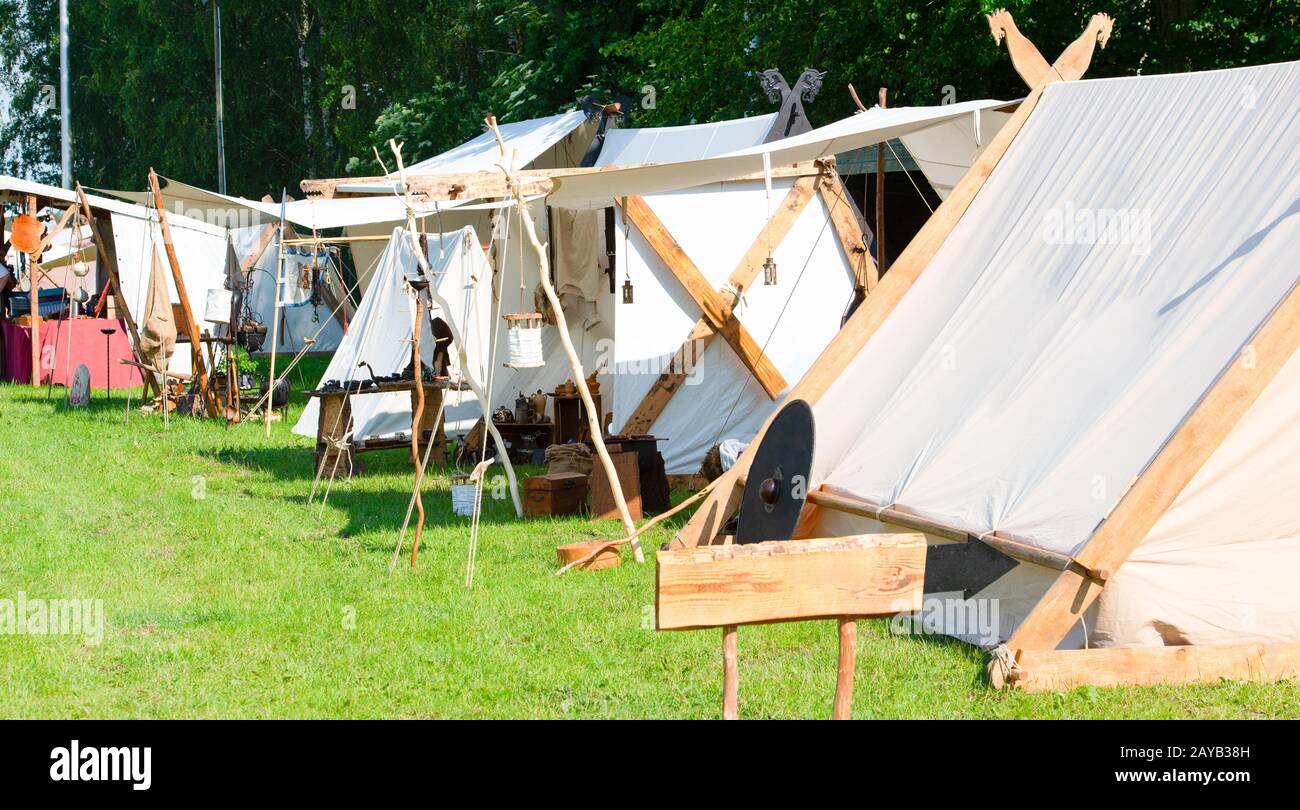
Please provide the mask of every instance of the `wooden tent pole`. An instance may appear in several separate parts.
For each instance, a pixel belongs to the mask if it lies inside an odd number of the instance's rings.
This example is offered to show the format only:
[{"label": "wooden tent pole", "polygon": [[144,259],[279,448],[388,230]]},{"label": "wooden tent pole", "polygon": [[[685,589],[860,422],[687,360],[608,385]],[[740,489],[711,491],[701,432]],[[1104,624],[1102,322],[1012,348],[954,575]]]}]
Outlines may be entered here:
[{"label": "wooden tent pole", "polygon": [[191,354],[194,370],[194,374],[207,416],[215,418],[219,412],[215,398],[209,386],[208,375],[202,351],[202,344],[197,324],[194,318],[166,214],[164,202],[156,173],[151,167],[149,174],[149,181],[152,192],[160,230],[164,243],[164,247],[173,280],[180,302],[180,308],[185,328],[191,343]]},{"label": "wooden tent pole", "polygon": [[271,413],[273,409],[274,397],[276,361],[281,315],[281,289],[283,282],[284,254],[284,222],[282,217],[279,227],[278,251],[275,278],[275,288],[274,303],[272,315],[273,319],[271,342],[271,350],[268,381],[268,399],[264,407],[264,415],[265,437],[269,439],[271,434]]},{"label": "wooden tent pole", "polygon": [[[592,441],[610,486],[611,493],[628,537],[635,534],[636,528],[629,511],[617,473],[603,440],[600,418],[589,390],[581,363],[572,342],[561,304],[551,282],[549,260],[546,248],[542,245],[537,236],[535,224],[524,198],[523,189],[510,155],[493,116],[486,119],[497,140],[503,157],[502,167],[516,202],[520,219],[539,261],[541,284],[555,315],[557,329],[579,393],[585,407]],[[631,543],[636,561],[644,564],[645,558],[638,538],[633,537]]]},{"label": "wooden tent pole", "polygon": [[[417,517],[411,557],[411,568],[416,567],[425,519],[425,511],[422,498],[422,484],[424,465],[419,452],[419,445],[422,421],[425,407],[425,397],[421,348],[421,337],[425,320],[426,304],[424,289],[416,284],[412,284],[416,297],[416,314],[412,336],[411,351],[414,391],[416,395],[416,405],[412,413],[411,456],[416,469],[414,488]],[[437,437],[431,435],[429,439],[431,448]],[[422,284],[427,287],[429,280],[423,280]]]},{"label": "wooden tent pole", "polygon": [[[36,387],[40,387],[40,329],[38,273],[40,265],[40,252],[28,254],[28,269],[31,351],[31,361],[30,384]],[[26,200],[27,213],[34,218],[37,214],[37,198],[33,195],[27,195]]]}]

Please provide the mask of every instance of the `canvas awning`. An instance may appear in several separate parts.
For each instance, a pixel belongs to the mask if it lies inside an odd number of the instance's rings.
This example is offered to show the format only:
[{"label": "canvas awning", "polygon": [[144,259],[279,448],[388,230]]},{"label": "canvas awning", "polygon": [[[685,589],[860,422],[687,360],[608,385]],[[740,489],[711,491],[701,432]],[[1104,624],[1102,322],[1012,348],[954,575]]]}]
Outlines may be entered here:
[{"label": "canvas awning", "polygon": [[[771,166],[778,167],[821,158],[905,135],[974,114],[978,111],[1004,106],[1006,101],[982,100],[932,107],[874,108],[802,134],[769,143],[701,157],[691,153],[668,162],[645,165],[607,167],[602,171],[573,174],[554,178],[555,188],[547,200],[551,206],[580,208],[608,206],[614,197],[652,193],[696,186],[763,172],[767,154]],[[656,158],[670,158],[668,149],[652,149]],[[635,156],[635,140],[624,148],[631,157]],[[698,148],[698,144],[687,142],[683,146]]]},{"label": "canvas awning", "polygon": [[[582,111],[573,111],[542,118],[499,124],[499,129],[508,146],[516,151],[517,166],[521,168],[528,166],[585,122],[589,115]],[[496,171],[501,155],[493,133],[486,131],[480,135],[448,151],[405,168],[408,174],[453,174]],[[395,182],[387,183],[363,182],[339,185],[338,194],[391,194],[401,190],[395,173],[388,176]]]}]

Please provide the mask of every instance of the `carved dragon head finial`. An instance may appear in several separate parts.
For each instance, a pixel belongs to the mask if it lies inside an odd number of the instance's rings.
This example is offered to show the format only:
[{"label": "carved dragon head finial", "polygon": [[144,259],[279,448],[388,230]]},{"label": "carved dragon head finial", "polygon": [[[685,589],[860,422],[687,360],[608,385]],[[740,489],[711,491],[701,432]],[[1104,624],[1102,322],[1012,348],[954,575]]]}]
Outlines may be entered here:
[{"label": "carved dragon head finial", "polygon": [[760,84],[769,101],[773,103],[781,103],[790,92],[790,88],[779,69],[774,68],[762,71],[760,75]]},{"label": "carved dragon head finial", "polygon": [[822,86],[826,71],[821,71],[811,68],[806,68],[795,83],[795,89],[800,92],[803,100],[809,103],[814,101]]},{"label": "carved dragon head finial", "polygon": [[1097,13],[1091,19],[1087,29],[1095,34],[1098,45],[1103,49],[1105,49],[1112,32],[1113,26],[1113,19],[1108,15],[1104,13]]},{"label": "carved dragon head finial", "polygon": [[1007,10],[1000,8],[987,15],[987,18],[995,44],[1000,45],[1009,32],[1015,30],[1015,25],[1011,14]]}]

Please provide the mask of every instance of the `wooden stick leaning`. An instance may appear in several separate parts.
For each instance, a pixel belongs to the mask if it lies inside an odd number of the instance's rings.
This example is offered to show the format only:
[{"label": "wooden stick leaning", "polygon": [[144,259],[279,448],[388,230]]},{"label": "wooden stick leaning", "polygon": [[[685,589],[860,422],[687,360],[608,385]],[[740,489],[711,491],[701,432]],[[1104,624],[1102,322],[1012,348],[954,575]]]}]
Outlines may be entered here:
[{"label": "wooden stick leaning", "polygon": [[[422,496],[422,488],[424,468],[419,452],[420,431],[425,405],[425,398],[421,349],[421,337],[425,316],[426,303],[423,289],[419,286],[414,286],[416,298],[416,313],[411,345],[412,352],[413,383],[417,402],[412,414],[411,456],[416,468],[414,487],[415,503],[417,518],[411,554],[411,567],[415,569],[425,520],[425,512]],[[431,435],[429,441],[430,448],[435,442],[435,436]],[[424,279],[423,283],[426,287],[430,282]]]},{"label": "wooden stick leaning", "polygon": [[[462,332],[454,319],[447,319],[446,323],[452,334],[453,344],[456,348],[464,379],[480,402],[485,427],[493,439],[506,472],[517,517],[523,518],[522,500],[519,495],[517,479],[503,439],[491,418],[491,405],[486,393],[471,373]],[[414,204],[408,191],[405,200],[407,211],[407,231],[415,257],[423,274],[432,280],[433,272],[420,245],[420,236],[415,226],[415,213]],[[458,311],[438,292],[436,285],[430,284],[427,291],[431,299],[446,313]],[[405,178],[405,168],[401,153],[401,145],[390,139],[389,144],[397,159],[399,177]]]},{"label": "wooden stick leaning", "polygon": [[[284,221],[282,216],[278,236],[278,249],[276,271],[271,342],[271,352],[268,379],[268,394],[270,398],[266,404],[264,412],[265,438],[269,439],[271,435],[271,413],[273,409],[274,395],[276,380],[276,359],[281,313],[281,303],[284,263]],[[282,197],[282,210],[284,201]]]},{"label": "wooden stick leaning", "polygon": [[581,567],[606,550],[630,542],[661,522],[683,510],[707,494],[714,487],[715,480],[667,511],[656,516],[627,537],[611,540],[600,545],[582,557],[567,564],[555,572],[554,576],[559,576],[576,567]]},{"label": "wooden stick leaning", "polygon": [[551,283],[548,251],[538,238],[535,225],[524,198],[523,186],[514,163],[514,159],[501,136],[494,116],[487,116],[486,121],[498,143],[503,160],[499,165],[506,177],[509,188],[516,201],[520,219],[538,259],[541,285],[555,315],[557,329],[574,377],[574,381],[585,408],[592,441],[610,486],[611,492],[637,562],[644,563],[645,557],[636,534],[636,527],[630,515],[618,476],[603,440],[600,417],[588,388],[581,362],[573,345],[561,304]]},{"label": "wooden stick leaning", "polygon": [[179,301],[179,306],[184,328],[190,342],[190,350],[196,384],[207,416],[214,419],[218,414],[217,402],[208,382],[208,372],[204,359],[198,325],[194,317],[169,224],[163,197],[155,171],[151,168],[148,177],[165,253]]}]

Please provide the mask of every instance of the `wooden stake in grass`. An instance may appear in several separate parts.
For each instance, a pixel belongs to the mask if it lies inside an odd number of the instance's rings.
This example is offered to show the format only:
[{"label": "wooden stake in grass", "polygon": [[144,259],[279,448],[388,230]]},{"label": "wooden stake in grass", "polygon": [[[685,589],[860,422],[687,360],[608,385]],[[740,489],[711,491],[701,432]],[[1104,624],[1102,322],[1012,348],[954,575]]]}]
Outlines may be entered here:
[{"label": "wooden stake in grass", "polygon": [[498,143],[503,159],[499,166],[505,175],[510,189],[515,199],[521,221],[539,261],[539,272],[541,284],[556,318],[556,326],[580,396],[585,407],[592,441],[610,486],[616,506],[638,563],[645,563],[645,558],[636,534],[636,527],[630,515],[615,468],[603,441],[600,417],[586,382],[586,376],[569,334],[567,322],[560,302],[551,282],[548,252],[537,236],[535,224],[528,209],[513,155],[508,149],[500,133],[494,116],[487,116],[486,121]]}]

